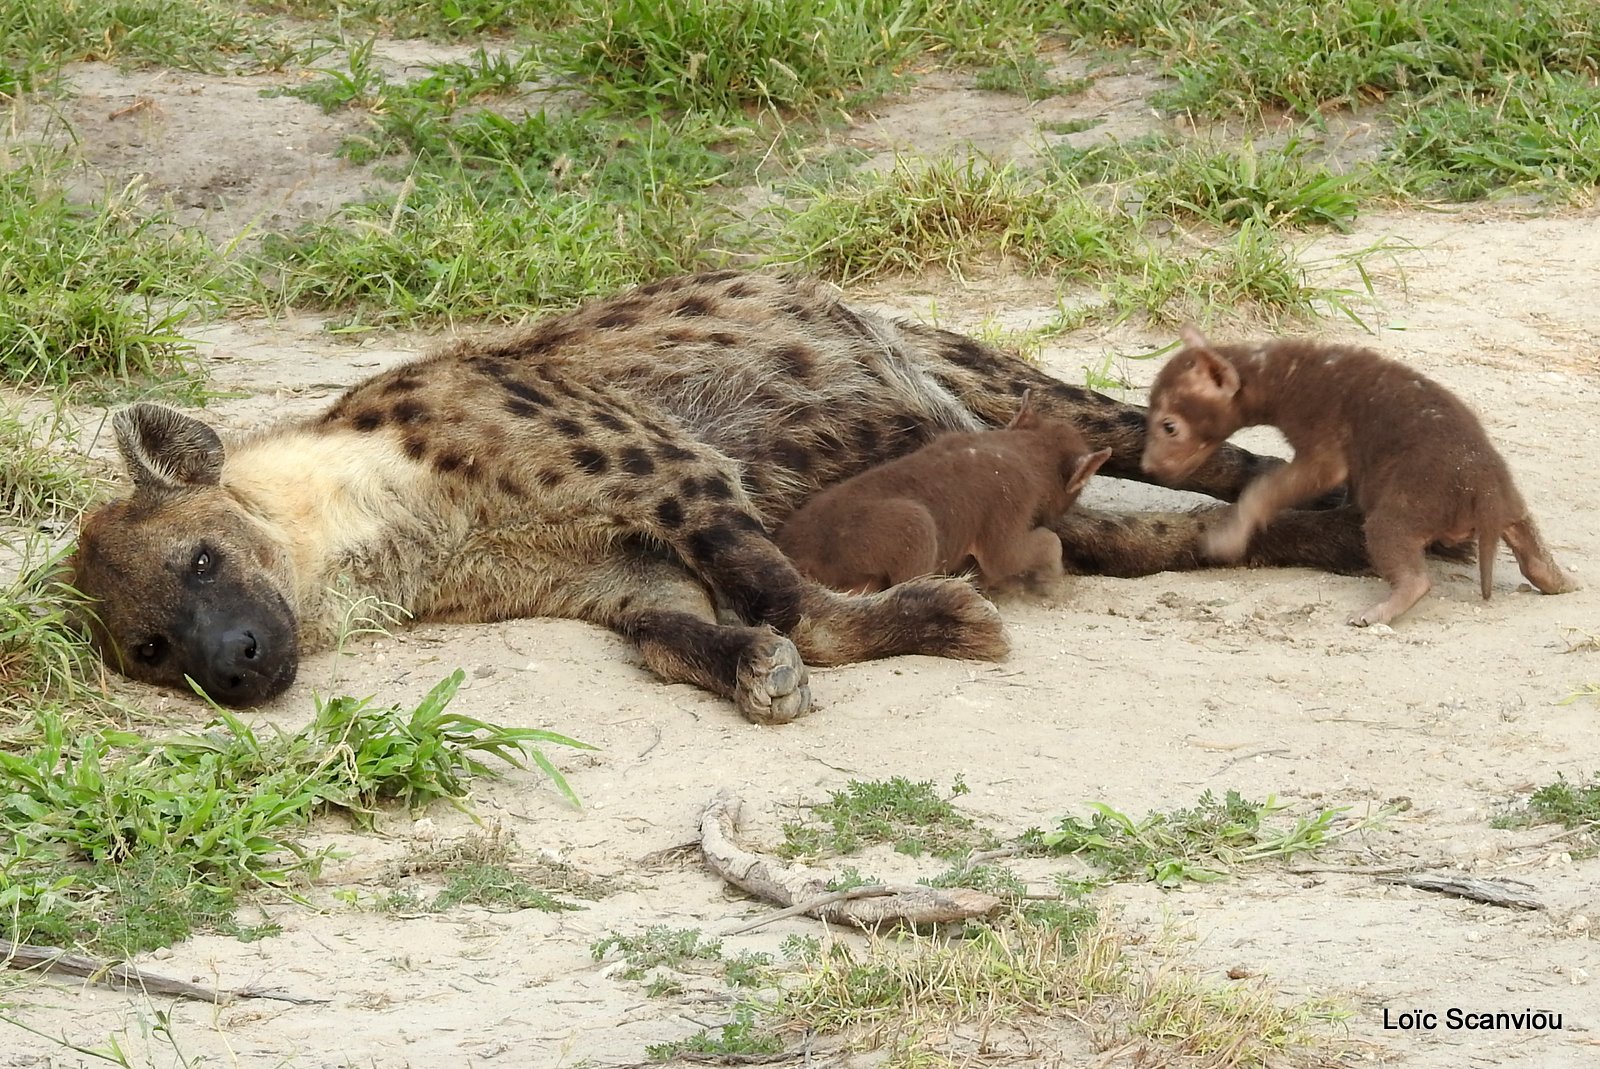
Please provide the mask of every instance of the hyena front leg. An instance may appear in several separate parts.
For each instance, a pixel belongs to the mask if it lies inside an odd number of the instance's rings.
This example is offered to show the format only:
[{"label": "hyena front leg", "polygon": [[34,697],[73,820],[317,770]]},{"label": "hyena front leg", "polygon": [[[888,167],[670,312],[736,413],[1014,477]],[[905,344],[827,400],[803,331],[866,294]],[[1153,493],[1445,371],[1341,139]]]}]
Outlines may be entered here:
[{"label": "hyena front leg", "polygon": [[765,626],[726,625],[718,623],[707,591],[679,563],[654,557],[641,550],[596,565],[579,583],[584,595],[583,615],[635,641],[648,668],[667,682],[686,682],[731,699],[747,719],[762,724],[785,723],[805,714],[812,708],[807,669],[792,641]]},{"label": "hyena front leg", "polygon": [[838,594],[804,578],[771,540],[758,512],[740,485],[738,463],[694,442],[680,447],[695,459],[683,461],[677,483],[644,500],[637,515],[649,534],[671,546],[687,567],[713,589],[717,604],[751,625],[767,625],[792,638],[809,664],[839,664],[910,653],[993,660],[1005,655],[1007,644],[997,612],[969,583],[947,579],[919,579],[867,597]]}]

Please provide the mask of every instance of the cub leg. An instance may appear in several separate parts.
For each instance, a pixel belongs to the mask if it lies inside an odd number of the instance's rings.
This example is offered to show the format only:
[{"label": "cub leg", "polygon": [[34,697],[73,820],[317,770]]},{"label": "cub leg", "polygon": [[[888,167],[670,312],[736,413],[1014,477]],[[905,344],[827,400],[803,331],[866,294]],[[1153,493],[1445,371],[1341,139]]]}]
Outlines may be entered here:
[{"label": "cub leg", "polygon": [[1005,529],[989,533],[973,548],[984,586],[992,588],[1013,580],[1025,579],[1037,584],[1058,579],[1064,574],[1061,540],[1054,532],[1044,527],[1028,528],[1021,523],[1006,524]]},{"label": "cub leg", "polygon": [[1392,587],[1389,597],[1365,610],[1351,615],[1349,625],[1360,627],[1388,623],[1411,608],[1427,593],[1432,585],[1427,572],[1425,550],[1429,540],[1396,528],[1379,517],[1369,517],[1366,525],[1368,550],[1375,570]]},{"label": "cub leg", "polygon": [[1289,463],[1266,473],[1247,487],[1236,504],[1205,536],[1202,547],[1207,556],[1222,562],[1236,562],[1244,556],[1252,535],[1288,506],[1308,500],[1343,483],[1346,477],[1345,466],[1340,458],[1298,457]]}]

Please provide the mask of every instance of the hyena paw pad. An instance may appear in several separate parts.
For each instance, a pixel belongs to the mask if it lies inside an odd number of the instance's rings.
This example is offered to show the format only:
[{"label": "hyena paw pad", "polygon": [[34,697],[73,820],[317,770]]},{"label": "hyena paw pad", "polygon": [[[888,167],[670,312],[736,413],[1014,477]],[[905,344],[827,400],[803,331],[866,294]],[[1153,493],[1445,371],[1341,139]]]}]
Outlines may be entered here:
[{"label": "hyena paw pad", "polygon": [[739,671],[735,694],[735,700],[741,712],[751,721],[764,724],[787,723],[810,711],[812,702],[808,682],[808,671],[795,645],[783,636],[772,634],[752,646]]}]

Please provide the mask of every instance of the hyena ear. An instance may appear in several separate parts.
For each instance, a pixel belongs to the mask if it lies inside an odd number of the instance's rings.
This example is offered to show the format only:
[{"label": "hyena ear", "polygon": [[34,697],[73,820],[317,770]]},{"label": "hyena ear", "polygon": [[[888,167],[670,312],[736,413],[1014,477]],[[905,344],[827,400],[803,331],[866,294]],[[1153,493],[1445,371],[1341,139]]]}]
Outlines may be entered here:
[{"label": "hyena ear", "polygon": [[1074,464],[1067,482],[1069,492],[1075,493],[1081,491],[1088,481],[1112,454],[1111,448],[1105,448],[1098,451],[1078,458]]},{"label": "hyena ear", "polygon": [[1209,341],[1201,331],[1192,323],[1184,323],[1180,329],[1180,338],[1184,347],[1199,350],[1210,350],[1211,346]]},{"label": "hyena ear", "polygon": [[1023,394],[1018,410],[1006,426],[1007,430],[1024,428],[1037,425],[1038,421],[1038,415],[1031,402],[1031,389],[1026,389]]},{"label": "hyena ear", "polygon": [[136,489],[143,491],[172,490],[214,485],[219,482],[224,458],[224,448],[217,433],[204,423],[163,405],[140,402],[118,411],[112,421],[117,443]]},{"label": "hyena ear", "polygon": [[1203,395],[1215,400],[1230,400],[1240,389],[1240,381],[1236,368],[1224,357],[1216,352],[1207,338],[1192,324],[1184,324],[1179,333],[1184,347],[1182,355],[1190,357],[1197,372],[1195,385]]}]

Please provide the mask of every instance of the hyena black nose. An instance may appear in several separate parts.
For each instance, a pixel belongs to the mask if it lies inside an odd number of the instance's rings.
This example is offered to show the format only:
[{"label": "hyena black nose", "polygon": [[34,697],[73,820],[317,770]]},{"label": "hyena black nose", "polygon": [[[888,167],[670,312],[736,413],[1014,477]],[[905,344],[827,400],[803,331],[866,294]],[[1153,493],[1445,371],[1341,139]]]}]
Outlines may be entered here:
[{"label": "hyena black nose", "polygon": [[261,654],[261,648],[255,636],[251,631],[242,629],[231,629],[223,634],[221,641],[221,651],[225,661],[234,665],[255,660]]}]

